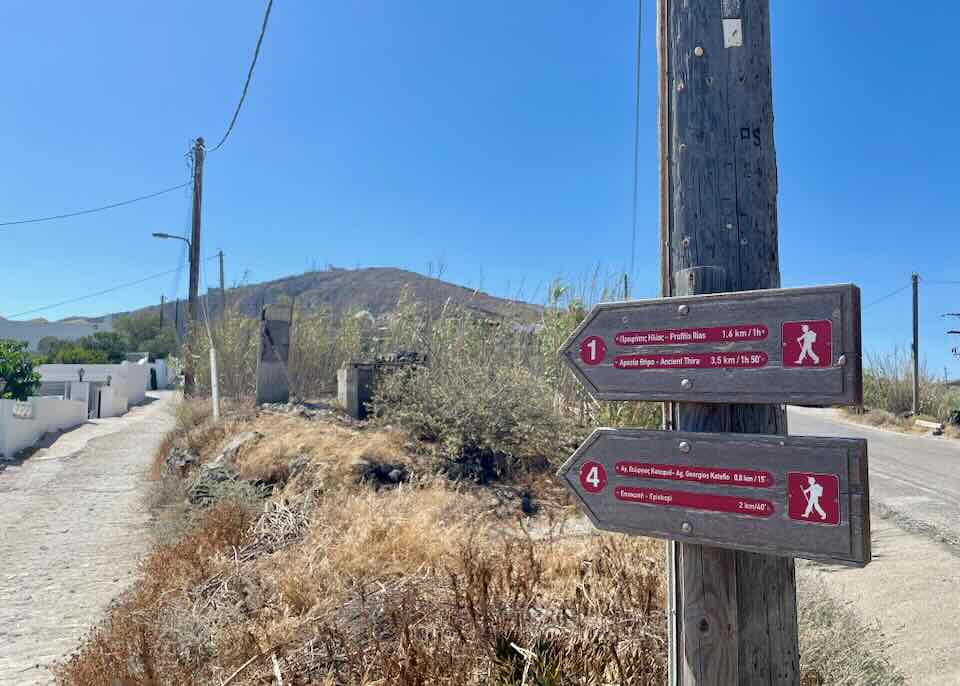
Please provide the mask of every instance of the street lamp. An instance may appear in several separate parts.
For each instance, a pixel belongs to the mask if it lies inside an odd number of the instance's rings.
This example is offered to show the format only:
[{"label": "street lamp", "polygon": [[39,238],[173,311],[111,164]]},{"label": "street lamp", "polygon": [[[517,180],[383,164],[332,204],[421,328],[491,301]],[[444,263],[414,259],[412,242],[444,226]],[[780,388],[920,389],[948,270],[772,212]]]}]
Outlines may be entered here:
[{"label": "street lamp", "polygon": [[190,240],[185,237],[159,232],[155,232],[151,234],[154,238],[163,239],[175,239],[184,241],[188,245],[188,249],[193,249]]},{"label": "street lamp", "polygon": [[[199,256],[193,254],[193,246],[190,240],[185,237],[161,232],[153,232],[152,237],[160,239],[171,239],[182,240],[187,244],[191,271],[191,282],[189,297],[189,315],[191,321],[197,321],[197,302],[198,266]],[[204,320],[209,343],[211,382],[213,413],[214,420],[218,420],[220,416],[218,375],[217,364],[217,354],[207,318],[205,315]],[[189,394],[193,389],[193,374],[185,369],[185,391]]]}]

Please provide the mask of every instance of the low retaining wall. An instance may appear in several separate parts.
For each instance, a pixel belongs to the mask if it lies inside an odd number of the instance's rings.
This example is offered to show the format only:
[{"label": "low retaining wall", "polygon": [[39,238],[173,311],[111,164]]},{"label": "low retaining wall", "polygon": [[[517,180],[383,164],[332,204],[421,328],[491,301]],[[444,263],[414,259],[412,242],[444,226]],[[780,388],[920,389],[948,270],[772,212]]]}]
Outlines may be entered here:
[{"label": "low retaining wall", "polygon": [[25,402],[10,400],[0,400],[0,457],[12,458],[19,452],[34,445],[43,434],[53,431],[65,430],[83,423],[87,420],[87,402],[80,400],[74,400],[51,397],[34,397]]}]

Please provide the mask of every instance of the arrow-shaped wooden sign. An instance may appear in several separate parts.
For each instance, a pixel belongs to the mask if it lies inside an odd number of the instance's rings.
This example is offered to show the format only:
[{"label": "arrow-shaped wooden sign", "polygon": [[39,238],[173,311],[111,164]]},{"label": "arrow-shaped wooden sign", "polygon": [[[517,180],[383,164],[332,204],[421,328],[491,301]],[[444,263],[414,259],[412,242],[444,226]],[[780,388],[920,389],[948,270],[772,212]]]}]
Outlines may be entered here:
[{"label": "arrow-shaped wooden sign", "polygon": [[863,566],[870,561],[869,497],[866,440],[859,439],[650,431],[635,429],[597,429],[558,471],[591,522],[600,529],[752,551]]},{"label": "arrow-shaped wooden sign", "polygon": [[861,402],[860,294],[856,285],[844,285],[807,288],[766,290],[598,304],[559,350],[562,359],[597,400],[672,400],[714,403],[786,403],[802,405],[842,404],[855,405]]}]

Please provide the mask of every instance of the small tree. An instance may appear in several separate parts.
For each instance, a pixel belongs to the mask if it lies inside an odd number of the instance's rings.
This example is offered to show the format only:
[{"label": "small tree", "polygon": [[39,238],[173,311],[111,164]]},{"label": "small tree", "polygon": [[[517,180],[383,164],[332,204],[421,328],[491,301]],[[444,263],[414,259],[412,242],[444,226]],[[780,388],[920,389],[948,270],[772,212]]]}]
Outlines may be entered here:
[{"label": "small tree", "polygon": [[0,340],[0,398],[26,401],[40,384],[40,375],[35,369],[33,357],[27,349],[27,343],[9,340]]}]

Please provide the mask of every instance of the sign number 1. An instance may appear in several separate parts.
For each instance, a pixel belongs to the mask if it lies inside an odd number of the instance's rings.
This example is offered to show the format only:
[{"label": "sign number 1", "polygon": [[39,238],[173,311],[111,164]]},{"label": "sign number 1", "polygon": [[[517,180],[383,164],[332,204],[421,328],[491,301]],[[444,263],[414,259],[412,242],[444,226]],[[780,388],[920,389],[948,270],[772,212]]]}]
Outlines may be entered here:
[{"label": "sign number 1", "polygon": [[607,477],[605,469],[601,464],[591,461],[587,461],[581,465],[579,477],[581,485],[588,493],[597,493],[603,490],[607,483]]},{"label": "sign number 1", "polygon": [[596,365],[600,363],[605,359],[606,351],[606,347],[604,339],[598,336],[590,336],[583,340],[580,346],[580,357],[582,361],[588,365]]}]

